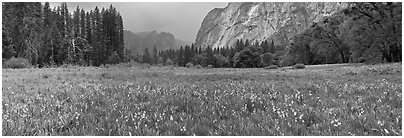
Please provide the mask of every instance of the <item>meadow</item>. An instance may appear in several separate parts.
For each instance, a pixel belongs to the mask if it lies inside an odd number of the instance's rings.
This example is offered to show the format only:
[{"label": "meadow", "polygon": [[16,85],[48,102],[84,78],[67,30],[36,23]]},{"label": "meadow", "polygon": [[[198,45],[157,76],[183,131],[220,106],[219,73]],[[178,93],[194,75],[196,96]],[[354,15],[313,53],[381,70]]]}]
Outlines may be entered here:
[{"label": "meadow", "polygon": [[226,135],[259,136],[263,135],[280,136],[320,135],[333,136],[341,135],[346,136],[366,136],[370,135],[377,136],[387,135],[392,136],[402,135],[402,63],[371,65],[349,64],[308,66],[304,69],[293,69],[287,68],[271,69],[195,68],[173,67],[165,67],[125,64],[101,67],[81,67],[71,66],[56,68],[2,69],[2,136],[27,136],[46,135],[57,136],[72,135],[87,136],[124,135],[128,136],[143,135]]}]

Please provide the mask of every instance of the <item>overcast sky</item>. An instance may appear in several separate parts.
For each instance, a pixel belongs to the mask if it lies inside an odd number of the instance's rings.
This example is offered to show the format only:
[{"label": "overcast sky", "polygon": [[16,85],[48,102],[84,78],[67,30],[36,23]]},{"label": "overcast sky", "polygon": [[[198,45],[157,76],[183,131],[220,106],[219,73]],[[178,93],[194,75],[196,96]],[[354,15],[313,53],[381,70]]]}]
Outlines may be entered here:
[{"label": "overcast sky", "polygon": [[[108,2],[68,2],[67,4],[70,12],[74,11],[76,8],[78,6],[86,11],[94,10],[95,6],[108,8],[112,4],[120,13],[123,17],[124,23],[124,30],[128,30],[134,32],[138,32],[151,31],[155,30],[159,32],[163,31],[172,33],[177,39],[186,40],[184,41],[194,42],[198,31],[204,18],[211,9],[216,8],[222,8],[228,5],[226,4],[228,3],[220,2],[154,2]],[[51,7],[60,5],[60,2],[51,2]]]}]

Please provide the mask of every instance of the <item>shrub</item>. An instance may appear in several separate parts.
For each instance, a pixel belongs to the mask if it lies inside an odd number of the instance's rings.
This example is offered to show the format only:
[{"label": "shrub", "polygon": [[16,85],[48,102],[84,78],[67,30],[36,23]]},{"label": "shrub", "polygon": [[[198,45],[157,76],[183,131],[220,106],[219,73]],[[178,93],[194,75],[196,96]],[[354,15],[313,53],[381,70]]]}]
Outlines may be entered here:
[{"label": "shrub", "polygon": [[109,78],[111,75],[108,73],[102,73],[99,75],[103,78]]},{"label": "shrub", "polygon": [[278,69],[278,66],[276,65],[269,65],[271,66],[266,66],[265,69]]},{"label": "shrub", "polygon": [[167,59],[165,62],[166,67],[168,65],[174,65],[174,63],[171,59]]},{"label": "shrub", "polygon": [[113,67],[113,65],[109,64],[104,64],[104,67],[109,68]]},{"label": "shrub", "polygon": [[141,65],[137,62],[132,60],[132,61],[129,62],[130,66],[133,67]]},{"label": "shrub", "polygon": [[142,65],[141,63],[139,67],[142,69],[150,69],[152,66],[148,63],[142,63]]},{"label": "shrub", "polygon": [[208,65],[207,68],[209,69],[213,68],[213,65]]},{"label": "shrub", "polygon": [[346,73],[343,75],[353,76],[358,75],[356,72],[350,71]]},{"label": "shrub", "polygon": [[50,77],[52,75],[46,74],[42,75],[42,77],[46,79]]},{"label": "shrub", "polygon": [[3,67],[6,68],[14,68],[12,69],[19,68],[27,68],[31,66],[31,65],[27,59],[21,58],[16,58],[12,57],[12,58],[4,62]]},{"label": "shrub", "polygon": [[295,64],[293,67],[293,69],[304,69],[305,67],[305,65],[303,64]]},{"label": "shrub", "polygon": [[192,68],[194,65],[191,63],[187,63],[186,66],[188,68]]},{"label": "shrub", "polygon": [[366,58],[362,57],[360,57],[357,61],[358,63],[362,63],[366,62]]},{"label": "shrub", "polygon": [[199,65],[194,66],[197,68],[202,68],[202,66],[198,64]]},{"label": "shrub", "polygon": [[161,57],[159,57],[157,62],[159,63],[157,64],[164,64],[164,59]]},{"label": "shrub", "polygon": [[195,64],[204,65],[208,64],[206,63],[208,60],[208,58],[204,55],[206,54],[198,54],[194,56],[193,60]]},{"label": "shrub", "polygon": [[280,66],[282,67],[289,66],[293,66],[291,65],[295,64],[295,60],[293,56],[289,55],[285,55],[281,60],[280,62]]},{"label": "shrub", "polygon": [[129,63],[131,62],[128,62],[124,63],[120,63],[117,65],[124,67],[131,67],[133,66]]},{"label": "shrub", "polygon": [[261,55],[260,56],[260,61],[263,66],[267,66],[271,65],[273,61],[272,54],[269,52],[267,52]]},{"label": "shrub", "polygon": [[225,67],[229,66],[229,60],[228,62],[227,58],[220,54],[216,54],[215,56],[214,54],[214,58],[216,65],[216,67]]},{"label": "shrub", "polygon": [[117,64],[120,60],[120,59],[116,51],[114,51],[108,59],[107,62],[110,64]]},{"label": "shrub", "polygon": [[261,58],[259,53],[261,52],[260,49],[253,46],[248,46],[250,47],[243,48],[245,49],[240,52],[238,52],[234,55],[233,59],[234,63],[233,67],[238,68],[251,68],[260,67],[261,62]]}]

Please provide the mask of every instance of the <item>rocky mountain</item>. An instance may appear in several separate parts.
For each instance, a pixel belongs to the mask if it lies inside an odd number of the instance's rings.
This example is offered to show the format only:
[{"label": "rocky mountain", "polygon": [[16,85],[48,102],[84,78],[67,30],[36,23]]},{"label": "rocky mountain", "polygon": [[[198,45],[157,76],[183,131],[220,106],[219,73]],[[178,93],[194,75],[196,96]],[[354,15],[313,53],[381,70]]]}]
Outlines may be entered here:
[{"label": "rocky mountain", "polygon": [[347,7],[347,3],[327,2],[269,2],[265,2],[253,3],[250,2],[246,3],[230,3],[224,8],[216,8],[210,11],[203,21],[197,35],[195,43],[196,47],[205,47],[210,46],[214,48],[217,47],[232,47],[236,43],[237,39],[248,39],[252,41],[274,40],[275,45],[286,45],[290,39],[295,35],[303,32],[310,27],[313,23],[320,21],[323,18],[331,15],[334,13]]},{"label": "rocky mountain", "polygon": [[156,32],[158,31],[133,33],[125,30],[124,33],[124,39],[125,49],[126,49],[130,50],[131,55],[143,54],[146,47],[147,48],[148,48],[151,54],[154,47],[155,45],[158,50],[178,49],[182,46],[189,45],[192,43],[186,41],[175,39],[174,35],[170,33],[164,32],[157,33],[159,32]]}]

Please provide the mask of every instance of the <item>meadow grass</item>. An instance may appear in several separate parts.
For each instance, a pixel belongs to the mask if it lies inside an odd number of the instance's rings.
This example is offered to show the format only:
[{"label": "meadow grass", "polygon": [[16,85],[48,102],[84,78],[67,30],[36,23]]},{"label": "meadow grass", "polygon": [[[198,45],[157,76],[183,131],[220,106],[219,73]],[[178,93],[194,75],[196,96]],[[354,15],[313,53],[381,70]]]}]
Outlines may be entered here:
[{"label": "meadow grass", "polygon": [[358,135],[362,136],[373,135],[402,135],[402,81],[401,76],[402,66],[400,62],[395,64],[365,65],[349,65],[308,66],[304,69],[297,70],[284,68],[270,70],[262,69],[215,69],[172,67],[112,66],[100,68],[92,67],[78,67],[35,69],[2,69],[2,136],[49,135],[53,136],[68,135],[128,135],[244,135],[290,135],[294,136],[303,135]]}]

